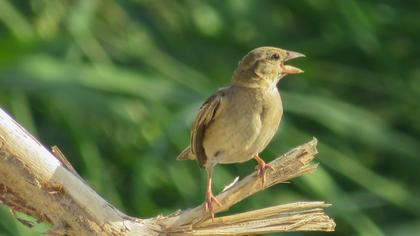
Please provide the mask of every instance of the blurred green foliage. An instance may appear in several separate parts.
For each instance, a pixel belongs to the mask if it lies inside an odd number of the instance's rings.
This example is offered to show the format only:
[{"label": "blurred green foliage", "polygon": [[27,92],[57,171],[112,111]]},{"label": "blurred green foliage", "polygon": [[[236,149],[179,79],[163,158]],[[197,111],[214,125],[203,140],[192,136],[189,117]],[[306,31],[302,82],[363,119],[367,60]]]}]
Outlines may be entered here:
[{"label": "blurred green foliage", "polygon": [[[53,1],[39,0],[1,0],[0,5],[0,105],[47,146],[58,145],[84,178],[106,199],[131,215],[147,217],[197,205],[204,200],[205,173],[193,162],[176,162],[175,157],[188,143],[192,120],[200,103],[216,89],[227,84],[239,59],[253,48],[268,45],[294,50],[306,54],[307,58],[294,61],[306,73],[281,80],[279,86],[284,102],[285,114],[278,134],[262,156],[268,160],[315,136],[320,140],[318,160],[322,166],[315,173],[269,189],[237,205],[231,211],[241,211],[301,200],[324,200],[334,205],[327,211],[337,221],[337,231],[332,235],[418,235],[420,231],[420,178],[418,174],[420,163],[420,46],[419,1],[332,1],[327,0],[279,1],[236,0],[226,1],[163,1],[141,0],[126,1],[72,0]],[[29,230],[13,218],[5,207],[0,207],[0,235],[40,235],[47,227],[41,225]],[[218,166],[215,171],[215,191],[219,190],[236,176],[244,176],[252,171],[255,163],[251,162],[242,164]],[[292,235],[319,235],[323,233],[296,233]]]}]

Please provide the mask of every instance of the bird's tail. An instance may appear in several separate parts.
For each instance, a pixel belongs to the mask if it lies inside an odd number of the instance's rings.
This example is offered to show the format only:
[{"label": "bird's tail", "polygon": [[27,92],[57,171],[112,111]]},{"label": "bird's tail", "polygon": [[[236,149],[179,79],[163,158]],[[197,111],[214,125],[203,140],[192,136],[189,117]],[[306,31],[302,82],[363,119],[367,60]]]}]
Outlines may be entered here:
[{"label": "bird's tail", "polygon": [[188,147],[183,150],[177,157],[176,159],[179,160],[194,160],[196,159],[195,155],[191,152],[191,149],[189,145]]}]

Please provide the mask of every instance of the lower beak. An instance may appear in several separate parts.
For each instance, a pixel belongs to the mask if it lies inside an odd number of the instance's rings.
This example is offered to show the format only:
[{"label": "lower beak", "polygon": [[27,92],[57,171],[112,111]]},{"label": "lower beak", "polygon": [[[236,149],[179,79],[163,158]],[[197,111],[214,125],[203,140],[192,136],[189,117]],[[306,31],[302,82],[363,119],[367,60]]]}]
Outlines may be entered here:
[{"label": "lower beak", "polygon": [[303,73],[304,71],[296,67],[288,65],[283,65],[282,68],[282,73],[289,74],[296,74]]}]

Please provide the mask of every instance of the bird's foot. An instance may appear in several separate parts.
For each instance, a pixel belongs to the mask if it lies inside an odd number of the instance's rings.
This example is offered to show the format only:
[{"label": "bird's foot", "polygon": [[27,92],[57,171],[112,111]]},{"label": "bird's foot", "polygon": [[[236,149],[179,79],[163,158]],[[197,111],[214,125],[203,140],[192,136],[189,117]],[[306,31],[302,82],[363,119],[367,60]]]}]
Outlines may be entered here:
[{"label": "bird's foot", "polygon": [[258,156],[255,158],[258,163],[258,166],[256,167],[257,171],[256,172],[257,176],[261,178],[262,184],[263,189],[266,181],[266,173],[268,169],[273,170],[275,169],[271,166],[272,165],[267,164]]},{"label": "bird's foot", "polygon": [[206,199],[204,207],[206,212],[208,212],[211,216],[213,220],[214,218],[214,203],[220,207],[222,207],[222,205],[213,194],[211,191],[207,191],[206,194]]}]

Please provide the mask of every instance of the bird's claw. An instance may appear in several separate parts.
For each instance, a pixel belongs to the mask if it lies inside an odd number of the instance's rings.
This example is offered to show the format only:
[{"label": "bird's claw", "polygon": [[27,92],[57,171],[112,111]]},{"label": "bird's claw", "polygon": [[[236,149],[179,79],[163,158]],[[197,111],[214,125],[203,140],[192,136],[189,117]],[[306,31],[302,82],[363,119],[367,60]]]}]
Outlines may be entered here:
[{"label": "bird's claw", "polygon": [[258,177],[260,177],[262,181],[262,187],[264,187],[266,180],[266,173],[268,169],[273,170],[275,169],[270,165],[263,162],[258,162],[257,171],[256,173]]},{"label": "bird's claw", "polygon": [[214,218],[214,205],[212,204],[216,203],[217,206],[218,204],[218,207],[222,207],[222,205],[213,194],[212,192],[206,192],[206,199],[204,207],[205,211],[209,213],[211,216],[213,220]]}]

